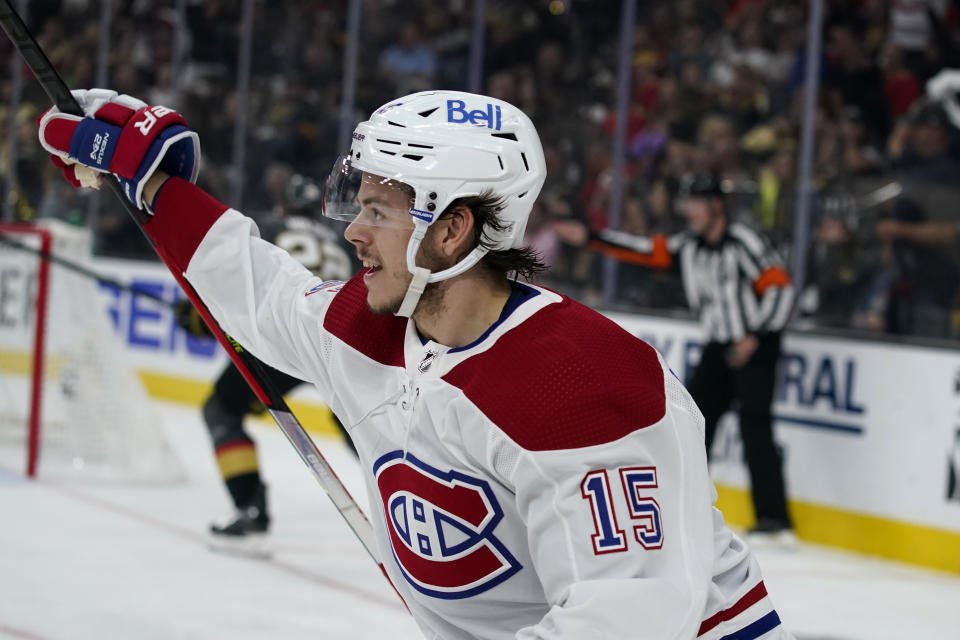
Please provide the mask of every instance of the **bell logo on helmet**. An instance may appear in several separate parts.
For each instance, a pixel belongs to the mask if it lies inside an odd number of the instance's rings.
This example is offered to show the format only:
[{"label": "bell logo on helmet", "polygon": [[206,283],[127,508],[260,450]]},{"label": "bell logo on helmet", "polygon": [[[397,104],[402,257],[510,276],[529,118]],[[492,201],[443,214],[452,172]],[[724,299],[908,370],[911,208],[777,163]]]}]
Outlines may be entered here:
[{"label": "bell logo on helmet", "polygon": [[485,110],[477,110],[467,111],[465,102],[461,100],[447,100],[447,121],[453,123],[464,123],[468,122],[474,125],[496,130],[500,130],[502,118],[501,107],[488,103]]},{"label": "bell logo on helmet", "polygon": [[[545,179],[545,159],[540,139],[530,118],[519,109],[499,99],[465,92],[440,90],[418,92],[384,105],[357,126],[356,131],[367,138],[362,142],[352,139],[349,155],[335,164],[328,178],[324,201],[324,216],[355,222],[357,216],[356,185],[362,183],[364,174],[403,183],[412,190],[413,200],[404,209],[417,230],[408,238],[405,265],[412,276],[404,300],[396,315],[408,317],[416,307],[421,286],[454,278],[468,271],[490,251],[504,251],[522,246],[523,235],[532,207]],[[454,265],[435,272],[417,267],[414,259],[426,231],[457,198],[475,196],[491,189],[504,200],[498,215],[504,227],[481,229],[490,242],[476,247]]]}]

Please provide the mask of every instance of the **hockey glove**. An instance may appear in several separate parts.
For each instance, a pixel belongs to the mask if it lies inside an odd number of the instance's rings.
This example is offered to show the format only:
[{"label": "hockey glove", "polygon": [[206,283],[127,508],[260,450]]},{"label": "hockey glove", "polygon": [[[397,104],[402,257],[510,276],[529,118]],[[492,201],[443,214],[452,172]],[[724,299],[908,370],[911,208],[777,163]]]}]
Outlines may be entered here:
[{"label": "hockey glove", "polygon": [[140,100],[108,90],[92,89],[72,92],[87,117],[82,117],[61,113],[57,107],[51,107],[38,120],[40,142],[63,170],[65,176],[74,186],[79,186],[78,173],[69,165],[75,162],[99,171],[116,175],[126,195],[138,208],[142,208],[143,186],[157,169],[195,183],[198,174],[200,157],[199,139],[196,133],[188,129],[186,122],[177,112],[162,106],[149,106]]}]

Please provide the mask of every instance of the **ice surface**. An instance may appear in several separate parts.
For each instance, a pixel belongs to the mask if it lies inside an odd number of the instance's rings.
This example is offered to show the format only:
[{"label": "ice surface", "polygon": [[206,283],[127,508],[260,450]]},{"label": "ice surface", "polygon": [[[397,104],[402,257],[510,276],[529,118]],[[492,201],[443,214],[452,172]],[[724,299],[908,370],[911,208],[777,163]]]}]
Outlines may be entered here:
[{"label": "ice surface", "polygon": [[[277,428],[253,426],[269,491],[274,525],[270,542],[273,560],[254,560],[210,552],[205,531],[210,521],[231,511],[197,410],[160,403],[167,433],[189,472],[188,482],[162,486],[26,482],[17,470],[0,470],[0,638],[43,640],[130,639],[376,639],[404,640],[422,637],[398,599]],[[795,552],[762,547],[758,551],[769,591],[786,625],[802,640],[960,639],[960,578],[801,544]],[[343,444],[324,440],[319,444],[354,496],[363,501],[360,470]]]}]

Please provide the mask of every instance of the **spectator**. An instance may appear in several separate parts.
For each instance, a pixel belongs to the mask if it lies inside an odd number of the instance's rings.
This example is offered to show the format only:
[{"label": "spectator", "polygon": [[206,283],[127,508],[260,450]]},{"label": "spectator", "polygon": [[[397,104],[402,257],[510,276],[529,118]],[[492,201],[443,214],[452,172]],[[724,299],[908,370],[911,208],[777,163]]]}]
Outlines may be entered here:
[{"label": "spectator", "polygon": [[950,136],[952,126],[942,106],[929,102],[915,110],[907,121],[898,125],[901,130],[891,149],[900,151],[896,156],[898,172],[904,195],[896,200],[891,218],[879,222],[876,229],[876,237],[892,246],[897,278],[891,292],[891,306],[889,312],[889,327],[893,332],[944,338],[950,337],[952,332],[952,305],[960,287],[960,216],[957,212],[955,182],[960,170],[960,164],[950,156]]},{"label": "spectator", "polygon": [[779,143],[768,160],[760,169],[758,175],[759,196],[754,205],[754,213],[761,227],[774,242],[776,246],[787,246],[793,237],[793,209],[796,196],[795,180],[796,176],[795,155],[795,146],[792,140],[786,140]]},{"label": "spectator", "polygon": [[433,88],[433,82],[438,66],[437,57],[433,50],[422,44],[420,30],[416,22],[408,21],[400,26],[398,40],[384,50],[379,60],[380,70],[385,81],[392,83],[393,89],[390,93],[405,94]]},{"label": "spectator", "polygon": [[869,127],[879,135],[886,135],[889,129],[889,116],[885,107],[879,105],[886,105],[883,89],[883,77],[878,66],[869,56],[851,26],[837,25],[829,29],[829,45],[827,85],[842,97],[844,104],[857,105],[865,115]]},{"label": "spectator", "polygon": [[[704,0],[641,3],[635,31],[626,166],[625,218],[640,211],[655,232],[675,205],[663,202],[661,185],[692,171],[717,171],[743,195],[730,214],[755,218],[779,242],[790,241],[794,176],[801,119],[799,92],[803,79],[806,3],[739,0],[721,8]],[[204,185],[220,198],[229,198],[230,179],[256,185],[272,163],[292,164],[315,176],[330,164],[341,122],[340,97],[347,5],[313,0],[283,4],[255,14],[251,90],[247,105],[238,104],[235,85],[240,13],[235,5],[219,0],[187,6],[182,67],[173,67],[179,17],[169,7],[133,2],[115,6],[107,74],[114,84],[182,110],[204,139]],[[948,136],[949,153],[919,157],[910,138],[931,135],[904,122],[926,79],[951,62],[960,63],[952,11],[927,0],[899,0],[895,3],[826,3],[826,45],[816,121],[814,182],[817,189],[862,193],[890,181],[889,166],[896,165],[899,176],[954,171],[950,158],[960,147]],[[619,13],[594,10],[588,2],[552,3],[545,1],[488,4],[484,73],[488,91],[525,109],[563,163],[544,192],[544,205],[562,218],[605,226],[610,202]],[[425,1],[366,0],[363,11],[364,47],[360,53],[353,122],[394,94],[422,88],[466,88],[472,9],[461,2],[439,8]],[[97,58],[74,53],[97,50],[100,6],[92,2],[44,3],[30,12],[39,41],[70,86],[93,86]],[[906,252],[945,254],[951,249],[888,239],[890,262],[879,260],[873,224],[850,215],[842,251],[872,256],[863,267],[870,269],[871,305],[882,304],[895,272],[900,283]],[[45,158],[21,152],[17,170],[19,183],[34,185],[16,196],[19,215],[54,215],[82,222],[87,216],[89,195],[66,195],[47,181],[51,174]],[[571,293],[600,290],[601,269],[590,269],[591,255],[556,237],[555,279]],[[242,177],[232,175],[234,117],[241,108],[258,126],[247,133],[247,164]],[[920,208],[911,214],[906,199],[879,232],[899,234],[897,223],[937,218],[925,201],[903,194]],[[108,199],[96,214],[115,233],[127,226]],[[26,82],[24,101],[36,107],[47,103],[35,82]],[[253,186],[243,194],[252,210],[269,203]],[[148,247],[131,235],[125,254],[148,257]],[[848,321],[873,326],[878,316],[856,312]],[[11,78],[0,77],[0,96],[10,95]],[[674,305],[666,296],[651,296],[657,304]],[[936,150],[936,139],[918,145]]]},{"label": "spectator", "polygon": [[[817,299],[817,313],[816,320],[819,325],[833,327],[856,327],[875,331],[883,329],[887,297],[888,272],[880,264],[875,251],[865,251],[855,232],[857,218],[856,199],[851,193],[839,192],[826,195],[821,199],[822,212],[810,252],[811,283],[815,288]],[[876,276],[881,273],[885,274],[883,280]]]},{"label": "spectator", "polygon": [[916,77],[905,65],[903,53],[893,42],[889,42],[884,47],[881,57],[881,64],[884,74],[884,83],[883,88],[887,103],[887,107],[892,117],[897,118],[907,112],[916,99],[922,95],[920,84]]},{"label": "spectator", "polygon": [[839,174],[845,177],[854,178],[860,176],[876,174],[882,170],[885,162],[881,151],[875,143],[866,126],[861,109],[853,104],[843,109],[839,123],[841,154]]}]

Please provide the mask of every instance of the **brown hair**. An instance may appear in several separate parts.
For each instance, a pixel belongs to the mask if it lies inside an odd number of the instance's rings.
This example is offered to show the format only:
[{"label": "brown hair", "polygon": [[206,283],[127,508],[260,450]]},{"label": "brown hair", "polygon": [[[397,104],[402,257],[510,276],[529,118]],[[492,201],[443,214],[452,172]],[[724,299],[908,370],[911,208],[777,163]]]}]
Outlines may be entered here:
[{"label": "brown hair", "polygon": [[533,248],[529,247],[514,248],[503,250],[493,250],[488,230],[498,232],[506,230],[509,225],[498,216],[504,205],[504,198],[488,190],[479,195],[459,198],[450,203],[440,217],[447,215],[460,206],[469,208],[473,213],[475,222],[473,230],[474,236],[473,247],[479,246],[486,247],[488,251],[480,262],[493,271],[507,277],[511,274],[529,281],[548,268]]}]

